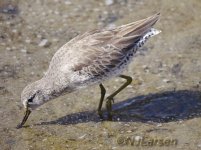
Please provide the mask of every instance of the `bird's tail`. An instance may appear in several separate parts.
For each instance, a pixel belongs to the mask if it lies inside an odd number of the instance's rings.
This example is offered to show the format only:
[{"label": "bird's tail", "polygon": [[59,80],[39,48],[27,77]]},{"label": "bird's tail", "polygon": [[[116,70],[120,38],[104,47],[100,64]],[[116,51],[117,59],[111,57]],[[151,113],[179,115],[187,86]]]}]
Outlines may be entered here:
[{"label": "bird's tail", "polygon": [[158,21],[160,15],[159,13],[152,16],[145,19],[144,19],[134,22],[118,27],[117,28],[112,31],[114,31],[116,32],[116,36],[113,39],[112,44],[119,48],[132,47],[134,44],[139,42],[139,40],[143,42],[141,43],[144,44],[144,42],[150,37],[158,34],[162,31],[156,30],[158,29],[153,29],[153,25]]},{"label": "bird's tail", "polygon": [[144,19],[134,22],[118,27],[116,30],[118,32],[117,35],[121,37],[125,37],[130,36],[137,35],[141,36],[149,31],[158,20],[160,16],[160,13],[158,13],[154,15]]}]

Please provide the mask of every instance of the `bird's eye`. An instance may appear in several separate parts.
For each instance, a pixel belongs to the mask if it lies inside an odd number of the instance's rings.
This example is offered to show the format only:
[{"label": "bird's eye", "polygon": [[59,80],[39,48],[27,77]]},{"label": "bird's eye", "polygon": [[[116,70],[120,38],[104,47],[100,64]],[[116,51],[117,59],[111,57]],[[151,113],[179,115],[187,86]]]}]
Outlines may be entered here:
[{"label": "bird's eye", "polygon": [[29,104],[31,102],[33,102],[33,98],[32,98],[28,99]]},{"label": "bird's eye", "polygon": [[36,94],[33,95],[33,96],[28,99],[28,103],[32,103],[33,102],[33,98],[34,98]]}]

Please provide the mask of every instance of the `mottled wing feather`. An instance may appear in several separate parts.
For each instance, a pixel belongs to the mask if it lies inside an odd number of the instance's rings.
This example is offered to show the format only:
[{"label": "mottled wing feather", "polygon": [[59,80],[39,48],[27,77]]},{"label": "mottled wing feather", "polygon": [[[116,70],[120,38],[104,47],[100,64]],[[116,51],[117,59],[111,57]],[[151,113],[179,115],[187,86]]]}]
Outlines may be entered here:
[{"label": "mottled wing feather", "polygon": [[[124,56],[122,52],[114,48],[110,48],[110,51],[104,51],[102,48],[102,51],[90,51],[89,49],[88,54],[86,51],[85,55],[85,59],[81,60],[80,61],[80,62],[73,67],[74,71],[79,71],[83,70],[86,72],[91,73],[91,75],[101,75],[105,73],[110,71],[110,69],[114,68],[124,57]],[[89,48],[90,50],[90,47]]]},{"label": "mottled wing feather", "polygon": [[85,41],[81,44],[80,48],[85,50],[84,51],[82,56],[85,58],[80,59],[79,63],[75,64],[73,68],[74,71],[82,71],[90,73],[95,76],[98,75],[102,75],[114,68],[123,60],[126,56],[128,52],[140,39],[144,34],[150,30],[150,29],[156,22],[158,20],[159,14],[157,14],[153,16],[139,21],[118,27],[112,30],[93,30],[92,32],[88,32],[82,35],[78,38],[75,40],[81,40]]}]

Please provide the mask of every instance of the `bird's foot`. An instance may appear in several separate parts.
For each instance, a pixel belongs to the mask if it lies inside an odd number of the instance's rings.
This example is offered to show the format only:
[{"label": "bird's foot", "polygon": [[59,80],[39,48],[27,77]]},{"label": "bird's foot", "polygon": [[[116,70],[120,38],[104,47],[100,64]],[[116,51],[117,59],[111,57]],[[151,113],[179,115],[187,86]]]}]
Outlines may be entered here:
[{"label": "bird's foot", "polygon": [[103,119],[103,112],[101,110],[97,110],[97,112],[99,116],[100,119]]},{"label": "bird's foot", "polygon": [[112,119],[112,103],[114,103],[114,98],[112,97],[107,97],[106,106],[106,107],[108,114],[108,120],[111,121]]}]

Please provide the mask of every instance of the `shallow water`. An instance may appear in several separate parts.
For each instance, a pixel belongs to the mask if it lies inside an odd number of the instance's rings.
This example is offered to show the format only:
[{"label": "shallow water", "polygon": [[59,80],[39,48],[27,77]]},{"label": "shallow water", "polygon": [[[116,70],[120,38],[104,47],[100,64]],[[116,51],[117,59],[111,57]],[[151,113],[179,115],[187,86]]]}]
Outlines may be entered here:
[{"label": "shallow water", "polygon": [[[200,117],[201,113],[201,53],[200,49],[201,45],[201,2],[198,0],[171,0],[167,1],[163,0],[106,0],[99,1],[85,0],[81,1],[77,0],[73,1],[69,0],[64,1],[54,0],[35,1],[33,0],[26,1],[20,0],[14,1],[0,0],[0,97],[0,149],[12,149],[16,150],[29,149],[104,149],[139,149],[139,146],[132,145],[128,143],[118,144],[118,137],[134,137],[138,139],[146,137],[160,139],[170,138],[178,141],[176,145],[162,146],[157,145],[153,146],[146,146],[140,145],[141,149],[200,149],[201,145]],[[125,24],[151,15],[157,12],[161,12],[161,19],[155,26],[163,32],[147,42],[145,46],[137,56],[124,74],[132,76],[133,80],[132,84],[117,96],[113,105],[114,113],[113,121],[107,121],[107,114],[104,108],[104,118],[102,121],[96,113],[100,92],[98,86],[93,86],[58,98],[42,106],[36,111],[32,113],[24,128],[18,130],[14,128],[21,120],[23,116],[23,109],[20,100],[20,94],[24,87],[29,83],[41,78],[47,69],[49,61],[58,48],[78,34],[91,29],[105,27],[113,27],[118,25]],[[109,94],[117,88],[125,81],[115,78],[104,83]]]}]

